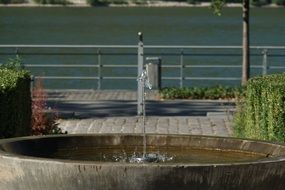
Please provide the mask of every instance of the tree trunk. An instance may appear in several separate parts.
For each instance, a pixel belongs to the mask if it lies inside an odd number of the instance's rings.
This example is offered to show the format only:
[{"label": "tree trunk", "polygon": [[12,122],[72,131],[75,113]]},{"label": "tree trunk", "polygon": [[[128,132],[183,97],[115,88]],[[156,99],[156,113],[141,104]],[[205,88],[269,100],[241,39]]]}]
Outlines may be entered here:
[{"label": "tree trunk", "polygon": [[243,0],[243,37],[242,52],[243,56],[242,67],[242,85],[246,85],[250,75],[250,58],[249,37],[249,0]]}]

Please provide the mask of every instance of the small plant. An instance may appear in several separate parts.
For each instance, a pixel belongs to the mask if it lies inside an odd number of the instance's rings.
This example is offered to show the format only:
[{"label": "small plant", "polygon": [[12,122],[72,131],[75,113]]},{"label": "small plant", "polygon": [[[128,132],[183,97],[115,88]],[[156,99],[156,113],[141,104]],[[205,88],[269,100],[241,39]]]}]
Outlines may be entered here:
[{"label": "small plant", "polygon": [[34,135],[38,135],[59,134],[63,134],[68,132],[62,132],[62,130],[58,127],[58,123],[55,121],[59,118],[54,110],[52,110],[51,114],[48,115],[45,111],[47,107],[46,103],[47,95],[45,91],[44,90],[42,80],[38,79],[40,80],[37,80],[34,88],[32,94],[32,134]]}]

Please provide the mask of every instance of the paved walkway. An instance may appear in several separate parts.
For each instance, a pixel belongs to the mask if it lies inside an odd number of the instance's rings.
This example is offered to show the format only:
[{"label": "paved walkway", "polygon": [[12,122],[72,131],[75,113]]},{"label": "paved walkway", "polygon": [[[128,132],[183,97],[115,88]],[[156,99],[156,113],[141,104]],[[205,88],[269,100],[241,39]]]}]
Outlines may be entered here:
[{"label": "paved walkway", "polygon": [[[202,135],[225,136],[232,136],[232,127],[231,125],[232,117],[221,116],[203,117],[153,117],[149,116],[151,117],[146,117],[145,125],[146,129],[146,133],[161,134],[183,134]],[[142,127],[143,122],[141,117],[133,116],[135,117],[112,117],[100,118],[78,119],[59,120],[60,125],[59,126],[62,130],[66,131],[70,134],[89,133],[87,134],[98,133],[142,133]]]},{"label": "paved walkway", "polygon": [[[142,118],[136,115],[136,91],[105,90],[101,91],[90,90],[84,91],[48,91],[48,105],[57,109],[61,114],[65,115],[64,119],[59,119],[59,127],[70,134],[81,133],[142,133]],[[148,92],[147,101],[147,115],[145,124],[147,133],[164,134],[186,134],[201,135],[230,136],[233,134],[232,129],[232,111],[234,107],[233,103],[228,101],[174,100],[159,101],[158,92]]]}]

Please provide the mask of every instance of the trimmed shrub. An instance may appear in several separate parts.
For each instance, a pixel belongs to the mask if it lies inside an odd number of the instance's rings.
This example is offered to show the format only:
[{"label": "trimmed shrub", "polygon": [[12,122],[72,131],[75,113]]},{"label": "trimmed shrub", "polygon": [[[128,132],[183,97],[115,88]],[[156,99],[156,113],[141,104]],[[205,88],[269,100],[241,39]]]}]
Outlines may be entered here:
[{"label": "trimmed shrub", "polygon": [[[24,136],[30,134],[31,126],[31,105],[30,82],[30,75],[28,71],[22,70],[17,67],[14,69],[2,67],[0,69],[0,138],[5,138],[17,136]],[[11,63],[11,59],[8,65],[12,65]]]},{"label": "trimmed shrub", "polygon": [[239,119],[235,119],[240,123],[235,122],[235,127],[239,134],[238,136],[249,138],[265,140],[284,142],[285,140],[285,78],[285,74],[276,74],[274,75],[269,75],[264,77],[260,77],[254,78],[248,81],[244,104],[242,106],[240,112],[235,116]]},{"label": "trimmed shrub", "polygon": [[272,3],[278,5],[285,5],[285,0],[272,0]]},{"label": "trimmed shrub", "polygon": [[268,0],[250,0],[251,5],[256,6],[263,6],[269,4]]}]

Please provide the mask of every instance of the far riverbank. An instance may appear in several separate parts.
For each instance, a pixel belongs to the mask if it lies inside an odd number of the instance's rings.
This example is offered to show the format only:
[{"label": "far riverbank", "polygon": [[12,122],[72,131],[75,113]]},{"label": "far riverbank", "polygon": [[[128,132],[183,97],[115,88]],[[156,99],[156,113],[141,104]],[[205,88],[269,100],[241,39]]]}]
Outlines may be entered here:
[{"label": "far riverbank", "polygon": [[[97,6],[92,6],[89,4],[84,0],[69,0],[67,2],[69,3],[65,4],[40,4],[30,1],[28,3],[8,4],[0,4],[0,7],[64,7],[115,7],[211,7],[211,3],[209,2],[204,2],[192,4],[190,4],[186,2],[182,2],[168,1],[170,2],[162,1],[156,1],[154,2],[148,1],[143,4],[137,4],[129,2],[130,3],[124,4],[109,4]],[[284,6],[282,6],[274,4],[267,4],[269,5],[257,6],[253,6],[251,7],[272,8],[284,8]],[[225,7],[242,7],[242,3],[228,3],[223,6]]]}]

